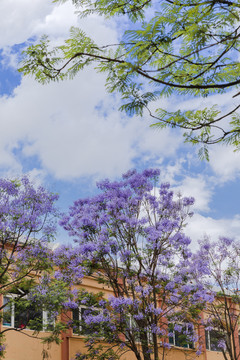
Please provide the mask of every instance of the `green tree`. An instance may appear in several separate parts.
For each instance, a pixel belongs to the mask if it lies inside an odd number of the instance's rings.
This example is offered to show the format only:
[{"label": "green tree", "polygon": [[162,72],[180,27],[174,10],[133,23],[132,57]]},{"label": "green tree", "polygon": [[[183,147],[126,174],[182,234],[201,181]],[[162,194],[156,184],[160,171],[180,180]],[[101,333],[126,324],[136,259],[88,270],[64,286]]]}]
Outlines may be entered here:
[{"label": "green tree", "polygon": [[[230,144],[237,150],[240,146],[240,118],[237,112],[240,106],[236,101],[239,95],[240,73],[239,55],[240,17],[239,13],[240,7],[239,0],[161,0],[157,2],[149,0],[72,0],[80,16],[86,16],[93,13],[106,17],[128,18],[128,29],[119,34],[120,38],[119,44],[98,45],[79,28],[71,27],[70,36],[63,45],[52,48],[47,37],[43,37],[37,45],[31,45],[25,52],[20,72],[32,75],[41,83],[73,77],[88,65],[93,64],[98,71],[107,73],[106,85],[109,92],[117,91],[121,94],[123,101],[121,108],[129,114],[143,115],[145,109],[154,120],[152,126],[163,128],[169,126],[183,129],[185,141],[195,144],[199,143],[204,144],[199,155],[208,157],[207,148],[209,144],[221,143]],[[202,109],[169,111],[162,108],[152,109],[152,102],[174,93],[182,95],[186,99],[224,93],[231,90],[235,90],[233,103],[224,112],[217,106]],[[63,3],[69,0],[55,0],[56,3]]]},{"label": "green tree", "polygon": [[[239,341],[239,335],[240,313],[239,311],[240,297],[239,289],[240,285],[240,246],[239,241],[223,237],[219,237],[218,241],[211,241],[207,237],[200,242],[200,249],[193,257],[194,264],[196,265],[196,274],[199,270],[199,280],[204,288],[215,296],[214,302],[209,303],[205,309],[206,318],[204,322],[205,328],[206,346],[208,350],[216,350],[222,352],[224,360],[239,360],[240,356]],[[204,272],[201,271],[205,268]]]},{"label": "green tree", "polygon": [[[0,179],[0,295],[3,300],[0,304],[0,358],[4,357],[5,345],[7,349],[9,343],[5,344],[5,335],[10,331],[22,332],[29,336],[36,337],[48,344],[54,341],[60,343],[60,332],[67,326],[56,319],[57,314],[61,312],[64,303],[69,296],[69,282],[54,277],[54,252],[49,245],[55,236],[58,212],[55,206],[58,195],[50,193],[43,188],[34,186],[27,177],[13,180]],[[25,329],[32,329],[31,333],[24,332]],[[39,332],[46,329],[46,336]],[[46,350],[42,353],[46,358]]]}]

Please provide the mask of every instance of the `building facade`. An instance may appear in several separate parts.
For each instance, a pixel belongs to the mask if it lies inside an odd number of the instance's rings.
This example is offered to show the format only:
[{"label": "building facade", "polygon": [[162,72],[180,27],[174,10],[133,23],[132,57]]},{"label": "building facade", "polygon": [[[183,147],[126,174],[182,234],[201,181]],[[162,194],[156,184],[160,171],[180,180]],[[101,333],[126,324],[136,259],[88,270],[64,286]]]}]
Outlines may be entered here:
[{"label": "building facade", "polygon": [[[62,341],[59,345],[52,343],[49,347],[41,342],[41,337],[47,334],[47,314],[42,312],[43,329],[36,338],[32,330],[28,329],[21,329],[21,314],[15,309],[8,309],[6,306],[2,324],[2,330],[6,330],[5,335],[6,352],[5,356],[5,360],[42,360],[44,352],[48,351],[49,359],[54,360],[74,360],[76,352],[85,352],[84,345],[84,335],[80,335],[74,334],[72,328],[61,334]],[[205,331],[203,327],[199,326],[198,333],[202,340],[203,349],[202,354],[197,357],[200,360],[223,360],[224,358],[220,350],[217,349],[213,331]],[[171,360],[186,360],[196,358],[194,347],[195,346],[181,347],[178,341],[177,335],[175,333],[170,340],[172,347],[166,350],[164,359]],[[111,293],[111,289],[97,283],[91,278],[84,278],[80,287],[84,288],[93,293],[97,293],[102,290],[107,298]],[[122,359],[129,360],[136,360],[135,355],[129,351]],[[74,316],[74,312],[70,311],[64,315],[62,320],[67,321]],[[238,331],[236,331],[236,337],[237,351],[239,351],[239,340]],[[2,302],[7,301],[6,297],[1,297]],[[13,327],[19,330],[12,330]]]}]

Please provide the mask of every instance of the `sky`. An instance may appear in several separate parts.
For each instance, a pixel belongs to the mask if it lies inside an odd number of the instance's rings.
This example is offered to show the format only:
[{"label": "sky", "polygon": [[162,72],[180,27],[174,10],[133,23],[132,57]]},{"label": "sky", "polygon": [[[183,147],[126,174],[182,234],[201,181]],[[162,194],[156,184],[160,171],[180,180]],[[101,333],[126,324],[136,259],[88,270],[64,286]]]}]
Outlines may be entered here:
[{"label": "sky", "polygon": [[[80,19],[76,16],[74,7],[68,2],[62,5],[52,4],[50,0],[0,0],[0,31],[2,35],[0,41],[0,177],[19,177],[26,173],[37,183],[42,184],[51,191],[59,193],[60,197],[58,205],[62,211],[66,211],[73,201],[96,193],[95,182],[102,178],[119,179],[121,174],[132,168],[140,170],[150,167],[161,169],[161,182],[169,182],[176,193],[180,191],[182,195],[195,197],[194,214],[185,230],[195,243],[206,235],[215,240],[220,236],[228,236],[240,239],[240,211],[239,207],[240,193],[240,153],[234,153],[232,148],[216,145],[210,148],[210,163],[199,160],[197,148],[184,144],[180,133],[171,129],[155,130],[149,127],[151,120],[148,116],[130,118],[117,110],[122,104],[117,94],[111,95],[106,92],[104,75],[98,73],[92,68],[88,68],[72,80],[44,85],[39,84],[31,77],[21,77],[17,70],[21,51],[32,41],[37,41],[41,35],[48,34],[55,45],[62,42],[67,36],[70,26],[79,26],[99,43],[115,43],[118,38],[118,24],[93,15],[86,19]],[[171,98],[161,100],[161,105],[167,109],[204,106],[202,99],[192,99],[187,101],[173,95]],[[231,91],[227,94],[211,96],[204,102],[208,104],[233,104]],[[57,241],[69,242],[67,235],[60,230]]]}]

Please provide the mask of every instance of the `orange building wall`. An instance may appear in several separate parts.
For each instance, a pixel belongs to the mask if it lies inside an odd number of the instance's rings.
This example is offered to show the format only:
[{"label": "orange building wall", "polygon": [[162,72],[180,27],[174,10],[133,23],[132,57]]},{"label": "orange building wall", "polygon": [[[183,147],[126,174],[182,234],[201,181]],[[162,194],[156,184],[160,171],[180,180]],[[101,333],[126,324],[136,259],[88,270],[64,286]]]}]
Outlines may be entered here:
[{"label": "orange building wall", "polygon": [[72,359],[74,359],[74,355],[79,352],[84,352],[84,339],[82,338],[76,337],[72,336],[74,337],[69,338],[69,360]]},{"label": "orange building wall", "polygon": [[[13,330],[5,333],[6,341],[5,340],[6,348],[6,353],[5,360],[43,360],[42,353],[43,349],[47,349],[47,345],[43,345],[40,339],[33,338],[28,336],[32,334],[32,331],[28,330],[25,331],[26,335],[22,332],[17,332]],[[61,345],[51,344],[49,350],[49,354],[51,355],[50,360],[61,360]],[[46,333],[40,333],[40,334],[44,335]]]},{"label": "orange building wall", "polygon": [[[195,359],[195,354],[192,350],[176,348],[173,348],[169,350],[165,348],[165,355],[164,359],[169,360],[186,360],[191,359],[191,360]],[[78,352],[84,352],[84,342],[83,338],[77,337],[78,336],[74,337],[69,338],[69,360],[73,359],[75,354]],[[135,354],[129,351],[124,355],[122,356],[121,360],[136,360]],[[213,356],[209,359],[212,360],[223,360],[221,353],[220,356],[214,357],[216,354],[213,352],[208,352]],[[201,360],[205,360],[205,354],[202,354],[196,359]],[[163,358],[160,355],[159,359]]]},{"label": "orange building wall", "polygon": [[[29,337],[32,332],[27,330],[25,331],[26,335],[22,332],[17,332],[13,330],[6,333],[6,353],[5,360],[42,360],[42,353],[43,349],[47,349],[47,346],[42,344],[40,339],[36,339]],[[77,352],[84,352],[84,338],[79,336],[75,336],[68,333],[63,338],[64,341],[59,345],[51,344],[49,349],[48,349],[51,360],[72,360]],[[195,358],[194,353],[190,350],[177,348],[173,348],[170,350],[165,350],[166,360],[186,360]],[[197,359],[202,360],[223,360],[223,356],[220,352],[210,351],[207,350],[206,353],[201,354]],[[133,353],[128,352],[121,360],[136,360],[136,359]],[[39,333],[41,334],[44,336],[45,333]]]},{"label": "orange building wall", "polygon": [[207,349],[206,354],[206,359],[209,360],[223,360],[223,356],[221,352],[213,351],[208,351]]}]

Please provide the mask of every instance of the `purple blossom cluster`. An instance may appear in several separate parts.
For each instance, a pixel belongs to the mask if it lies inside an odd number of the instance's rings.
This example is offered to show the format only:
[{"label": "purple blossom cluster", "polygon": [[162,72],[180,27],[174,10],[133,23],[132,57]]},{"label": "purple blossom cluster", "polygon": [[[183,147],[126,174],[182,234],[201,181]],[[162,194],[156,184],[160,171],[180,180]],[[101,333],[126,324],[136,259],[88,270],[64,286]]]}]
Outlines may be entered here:
[{"label": "purple blossom cluster", "polygon": [[55,230],[55,224],[51,222],[51,218],[46,221],[46,215],[52,215],[57,212],[54,207],[54,203],[59,197],[55,194],[51,194],[41,187],[35,188],[27,177],[23,177],[22,179],[14,180],[0,179],[0,230],[4,233],[9,235],[9,241],[12,240],[10,234],[16,234],[18,229],[23,239],[29,235],[29,230],[32,234],[41,232],[42,238],[49,238]]},{"label": "purple blossom cluster", "polygon": [[[88,326],[93,329],[89,337],[95,344],[99,334],[99,342],[104,333],[105,341],[112,344],[113,340],[119,345],[130,348],[134,352],[133,339],[139,342],[140,336],[146,354],[150,354],[156,346],[160,346],[159,337],[163,345],[168,347],[168,333],[166,329],[166,322],[174,320],[183,322],[189,318],[189,308],[191,308],[193,322],[199,323],[199,314],[207,302],[212,300],[212,294],[200,283],[196,265],[193,260],[193,255],[189,248],[190,240],[184,233],[184,225],[188,217],[192,215],[191,207],[194,202],[194,198],[175,198],[168,184],[164,183],[159,186],[159,191],[156,191],[159,174],[158,170],[149,169],[139,173],[134,169],[123,175],[122,180],[112,182],[107,179],[98,183],[99,194],[91,198],[77,200],[70,209],[69,214],[64,216],[60,223],[74,240],[76,245],[68,250],[60,249],[57,255],[58,266],[62,269],[57,276],[66,276],[73,279],[80,278],[86,274],[94,276],[101,284],[111,287],[114,295],[106,299],[99,299],[97,307],[102,310],[102,314],[88,316],[85,320]],[[194,335],[188,340],[197,342],[198,338]],[[102,324],[97,331],[96,324]],[[122,338],[119,334],[124,334],[125,342]]]},{"label": "purple blossom cluster", "polygon": [[57,268],[54,274],[55,278],[60,281],[61,280],[70,286],[76,284],[80,283],[85,275],[87,275],[88,271],[83,263],[84,261],[82,254],[81,248],[63,245],[56,248],[52,255],[53,262]]},{"label": "purple blossom cluster", "polygon": [[118,297],[112,296],[110,297],[109,298],[109,302],[112,308],[118,311],[120,311],[127,308],[128,307],[133,305],[134,300],[130,298],[121,296]]},{"label": "purple blossom cluster", "polygon": [[[54,321],[62,309],[62,305],[67,298],[68,294],[68,287],[62,282],[57,282],[53,276],[54,269],[53,256],[53,252],[50,248],[49,244],[55,237],[58,211],[55,205],[58,195],[49,192],[40,186],[36,186],[26,177],[14,180],[0,179],[0,245],[1,249],[0,256],[0,284],[1,294],[6,294],[9,292],[14,292],[14,304],[22,302],[24,297],[25,304],[29,304],[39,309],[43,309],[48,311],[48,320]],[[0,352],[1,359],[4,351],[4,345],[1,345]],[[0,310],[3,310],[5,304],[2,304]],[[2,329],[1,337],[5,331]],[[57,337],[57,331],[53,337]]]},{"label": "purple blossom cluster", "polygon": [[12,277],[16,283],[25,277],[30,271],[35,272],[51,267],[50,262],[50,254],[48,244],[54,237],[56,228],[56,219],[57,211],[55,207],[55,202],[59,196],[48,192],[43,188],[34,186],[26,176],[22,178],[15,180],[0,179],[0,231],[2,235],[0,240],[1,252],[1,265],[0,282],[12,281],[10,278],[6,279],[5,275]]}]

